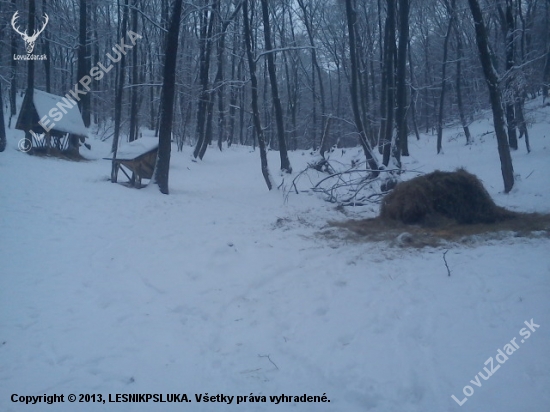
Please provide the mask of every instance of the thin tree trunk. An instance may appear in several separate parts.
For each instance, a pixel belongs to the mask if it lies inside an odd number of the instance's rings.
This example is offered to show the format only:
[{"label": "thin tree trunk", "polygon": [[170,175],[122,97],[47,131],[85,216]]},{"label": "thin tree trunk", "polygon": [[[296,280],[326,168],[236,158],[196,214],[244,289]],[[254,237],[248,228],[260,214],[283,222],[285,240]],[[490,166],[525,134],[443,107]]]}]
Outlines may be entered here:
[{"label": "thin tree trunk", "polygon": [[[87,0],[80,0],[80,9],[79,14],[80,18],[79,27],[78,65],[77,66],[77,82],[89,73],[88,65],[89,66],[87,58],[87,5],[86,7]],[[90,95],[87,93],[80,98],[78,105],[81,112],[85,127],[89,127],[91,119],[90,112]],[[78,144],[75,140],[76,145],[72,149],[78,151]]]},{"label": "thin tree trunk", "polygon": [[446,34],[445,36],[443,50],[443,57],[441,75],[441,89],[439,103],[439,108],[437,126],[437,153],[439,154],[442,149],[443,118],[445,102],[446,84],[446,73],[447,65],[448,49],[448,45],[453,24],[455,16],[455,4],[453,0],[450,7],[449,12],[450,16]]},{"label": "thin tree trunk", "polygon": [[[32,136],[30,132],[33,126],[33,121],[31,109],[33,99],[34,87],[34,77],[35,73],[33,60],[29,60],[27,63],[27,95],[30,100],[30,105],[27,107],[21,108],[27,110],[24,114],[25,140],[25,146],[24,148],[27,153],[32,154],[33,150],[32,143]],[[35,0],[29,0],[29,17],[28,28],[30,34],[35,31]]]},{"label": "thin tree trunk", "polygon": [[420,136],[417,121],[416,101],[418,93],[415,86],[413,85],[414,77],[412,57],[411,52],[410,43],[409,41],[408,54],[409,68],[411,88],[411,101],[410,105],[411,109],[411,116],[415,135],[418,141],[420,140]]},{"label": "thin tree trunk", "polygon": [[546,99],[550,98],[550,92],[549,94],[550,86],[550,46],[549,48],[546,55],[546,59],[543,71],[542,87],[543,91],[543,104],[546,100]]},{"label": "thin tree trunk", "polygon": [[530,148],[529,135],[527,125],[525,120],[524,111],[524,98],[521,98],[516,101],[516,109],[515,111],[517,116],[516,118],[520,134],[519,138],[525,135],[525,140],[527,152],[530,153],[531,149]]},{"label": "thin tree trunk", "polygon": [[2,93],[2,88],[0,84],[0,152],[2,152],[5,150],[7,141],[6,140],[6,133],[4,119],[4,107]]},{"label": "thin tree trunk", "polygon": [[498,77],[492,62],[488,43],[488,39],[481,9],[477,0],[468,0],[469,5],[474,19],[476,34],[476,40],[485,78],[488,86],[492,109],[496,137],[497,141],[505,192],[508,193],[513,188],[514,182],[514,173],[510,151],[505,127],[504,116],[498,83]]},{"label": "thin tree trunk", "polygon": [[[321,112],[321,130],[325,131],[326,115],[326,100],[324,87],[323,82],[322,72],[318,61],[316,48],[314,40],[312,26],[311,28],[312,22],[308,17],[307,9],[303,1],[304,0],[299,0],[298,3],[303,12],[304,16],[304,22],[308,36],[309,42],[312,48],[311,50],[312,64],[317,74],[318,81],[319,87],[320,98]],[[315,95],[315,89],[314,92]]]},{"label": "thin tree trunk", "polygon": [[358,93],[358,65],[356,53],[356,38],[355,33],[356,15],[351,0],[346,0],[346,11],[349,41],[351,72],[350,93],[352,109],[359,138],[365,154],[368,167],[373,175],[376,176],[379,174],[379,167],[368,141],[363,125],[359,106]]},{"label": "thin tree trunk", "polygon": [[[17,80],[17,60],[12,58],[11,61],[11,72],[10,97],[10,125],[11,123],[11,118],[17,114],[16,107]],[[17,53],[16,33],[13,29],[11,32],[11,57]],[[16,0],[12,0],[12,4],[13,12],[17,9]]]},{"label": "thin tree trunk", "polygon": [[[214,102],[216,95],[214,91],[216,87],[216,81],[215,79],[213,88],[207,91],[207,100],[205,104],[206,108],[206,119],[205,123],[204,136],[199,152],[199,158],[202,160],[208,147],[212,143],[213,129]],[[210,18],[211,33],[208,38],[212,48],[214,41],[213,42],[214,37],[220,36],[220,33],[214,33],[214,28],[220,14],[220,2],[215,0],[212,4],[212,10]],[[209,53],[209,60],[212,53]]]},{"label": "thin tree trunk", "polygon": [[262,174],[266,183],[268,190],[272,190],[273,185],[268,166],[267,153],[263,131],[261,124],[260,115],[258,104],[258,84],[256,74],[256,62],[252,52],[252,38],[248,12],[248,0],[244,0],[242,9],[243,15],[243,24],[244,38],[251,80],[251,104],[253,121],[255,130],[258,140],[260,150],[261,166]]},{"label": "thin tree trunk", "polygon": [[388,167],[391,155],[391,143],[393,139],[395,106],[395,85],[396,77],[394,56],[395,58],[395,34],[396,28],[395,17],[395,13],[396,0],[387,0],[387,17],[386,21],[387,35],[385,46],[384,64],[387,77],[386,95],[386,117],[384,134],[383,139],[383,165]]},{"label": "thin tree trunk", "polygon": [[[220,32],[218,33],[217,52],[217,71],[214,83],[214,90],[217,90],[218,106],[218,147],[221,152],[222,149],[222,142],[226,139],[225,110],[225,106],[224,99],[225,95],[224,78],[224,65],[225,43],[227,29],[240,10],[241,4],[238,4],[229,18],[223,21],[220,20]],[[219,4],[218,7],[217,13],[219,13]],[[206,146],[202,147],[206,150]]]},{"label": "thin tree trunk", "polygon": [[[388,119],[388,105],[387,101],[388,97],[388,82],[390,74],[388,65],[386,63],[387,48],[389,43],[389,33],[390,27],[388,24],[388,16],[386,16],[386,23],[384,27],[384,41],[380,43],[380,50],[381,55],[380,59],[381,63],[381,87],[380,110],[380,125],[378,137],[378,152],[383,155],[384,151],[386,134],[386,126]],[[379,13],[381,16],[380,4],[380,0],[379,1]]]},{"label": "thin tree trunk", "polygon": [[506,9],[503,18],[503,29],[505,37],[506,63],[507,78],[506,85],[507,94],[505,104],[506,115],[508,130],[508,137],[510,149],[518,150],[518,141],[516,132],[515,105],[515,101],[516,95],[513,84],[513,77],[511,72],[515,64],[515,49],[514,45],[515,29],[515,23],[513,13],[513,6],[510,0],[506,0]]},{"label": "thin tree trunk", "polygon": [[466,143],[468,146],[471,142],[471,136],[468,123],[466,119],[463,102],[462,95],[462,60],[464,57],[463,52],[462,37],[461,33],[455,25],[455,29],[457,49],[456,74],[456,88],[457,102],[459,113],[460,120],[465,134],[466,139]]},{"label": "thin tree trunk", "polygon": [[[129,141],[135,141],[138,137],[139,124],[138,121],[138,88],[137,86],[139,82],[138,75],[138,47],[134,47],[132,50],[132,84],[130,110],[130,126]],[[131,17],[132,21],[132,30],[134,33],[138,33],[138,13],[137,8],[138,4],[138,0],[133,0],[133,5]]]},{"label": "thin tree trunk", "polygon": [[279,96],[276,72],[273,53],[269,52],[273,49],[271,38],[271,32],[269,18],[268,0],[261,0],[263,20],[265,45],[268,70],[271,87],[271,94],[275,113],[278,141],[279,150],[281,165],[281,171],[289,174],[292,173],[292,168],[289,160],[287,151],[282,107]]},{"label": "thin tree trunk", "polygon": [[[46,92],[51,94],[51,63],[50,58],[46,58],[44,61],[45,76],[46,86]],[[46,56],[50,56],[49,36],[47,32],[44,32],[44,53]],[[44,13],[47,13],[47,0],[42,0],[42,9]]]},{"label": "thin tree trunk", "polygon": [[[200,60],[200,72],[199,74],[201,86],[201,91],[199,95],[199,101],[197,107],[197,127],[196,132],[198,140],[193,153],[195,158],[203,156],[206,150],[203,146],[208,145],[210,137],[206,133],[208,111],[210,99],[212,99],[212,92],[208,90],[211,53],[212,47],[212,35],[214,23],[216,15],[212,9],[210,12],[210,16],[208,16],[208,10],[205,9],[201,18],[201,37]],[[212,6],[215,8],[217,1],[215,0]],[[208,5],[208,0],[204,3]]]},{"label": "thin tree trunk", "polygon": [[[122,113],[122,103],[124,90],[125,70],[125,54],[121,53],[119,64],[117,66],[117,76],[118,78],[117,89],[115,97],[115,106],[114,134],[112,146],[113,157],[111,175],[111,182],[116,183],[118,170],[115,160],[119,143],[120,130]],[[128,10],[128,0],[126,0],[122,12],[121,9],[120,0],[118,4],[119,20],[122,14],[122,21],[119,34],[125,36],[127,30]]]},{"label": "thin tree trunk", "polygon": [[223,141],[226,140],[225,110],[224,104],[225,88],[223,83],[224,71],[224,56],[226,28],[229,24],[228,22],[223,22],[220,36],[219,37],[217,45],[217,53],[218,51],[217,61],[218,65],[215,80],[215,85],[214,89],[217,90],[218,110],[218,142],[217,142],[219,150],[221,151],[223,146]]},{"label": "thin tree trunk", "polygon": [[407,48],[409,41],[409,0],[399,0],[399,38],[397,64],[396,116],[397,134],[395,148],[395,157],[400,166],[400,155],[409,156],[408,148],[407,111],[407,91],[406,74]]}]

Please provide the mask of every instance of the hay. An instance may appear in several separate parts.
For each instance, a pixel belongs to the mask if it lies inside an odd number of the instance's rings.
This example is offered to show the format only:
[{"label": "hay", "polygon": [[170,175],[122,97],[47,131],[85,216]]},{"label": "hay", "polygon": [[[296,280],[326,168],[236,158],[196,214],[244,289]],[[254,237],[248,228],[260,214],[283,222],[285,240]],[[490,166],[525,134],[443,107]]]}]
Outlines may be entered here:
[{"label": "hay", "polygon": [[408,224],[416,224],[437,225],[441,220],[450,219],[460,224],[493,223],[508,219],[514,218],[516,214],[496,205],[477,177],[461,168],[454,172],[448,172],[436,171],[398,184],[393,191],[383,199],[380,216],[385,220],[396,220]]}]

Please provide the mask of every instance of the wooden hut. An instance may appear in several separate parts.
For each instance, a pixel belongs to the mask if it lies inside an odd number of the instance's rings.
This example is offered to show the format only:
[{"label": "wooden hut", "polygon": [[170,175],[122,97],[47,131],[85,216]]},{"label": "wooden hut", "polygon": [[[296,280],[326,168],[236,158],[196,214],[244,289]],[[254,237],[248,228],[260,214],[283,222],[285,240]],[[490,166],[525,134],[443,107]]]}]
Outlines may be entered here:
[{"label": "wooden hut", "polygon": [[84,142],[87,136],[87,130],[82,119],[76,100],[67,98],[66,96],[59,96],[33,89],[32,93],[26,92],[23,102],[16,124],[16,129],[31,133],[32,138],[31,143],[33,149],[44,150],[49,151],[50,147],[63,151],[70,149],[70,136],[74,136],[73,149],[78,149],[78,142]]},{"label": "wooden hut", "polygon": [[157,158],[159,139],[154,137],[143,137],[132,142],[126,143],[119,147],[114,158],[107,158],[105,159],[113,161],[112,179],[113,183],[118,181],[118,173],[120,169],[128,179],[130,185],[133,187],[142,188],[142,179],[152,179]]}]

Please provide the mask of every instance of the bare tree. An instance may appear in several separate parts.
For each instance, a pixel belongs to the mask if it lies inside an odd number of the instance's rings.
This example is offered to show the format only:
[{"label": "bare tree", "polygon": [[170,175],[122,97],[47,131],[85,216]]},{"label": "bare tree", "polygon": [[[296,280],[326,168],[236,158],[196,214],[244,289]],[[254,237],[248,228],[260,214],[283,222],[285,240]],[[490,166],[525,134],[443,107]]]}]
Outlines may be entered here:
[{"label": "bare tree", "polygon": [[397,132],[395,148],[395,154],[398,164],[400,164],[400,155],[409,156],[407,134],[408,136],[407,121],[407,89],[406,74],[407,48],[409,41],[409,0],[399,0],[399,40],[397,58],[397,68],[396,73],[397,79],[396,102],[396,120]]},{"label": "bare tree", "polygon": [[[16,104],[17,82],[17,60],[12,58],[11,61],[11,73],[10,96],[9,94],[10,102],[10,125],[11,123],[11,118],[16,115]],[[11,56],[15,55],[17,52],[17,47],[16,38],[17,34],[15,31],[11,31]],[[12,0],[12,12],[16,12],[16,0]]]},{"label": "bare tree", "polygon": [[272,190],[273,184],[271,176],[269,171],[267,157],[267,152],[264,135],[261,123],[258,102],[258,83],[256,73],[256,61],[252,51],[252,35],[250,25],[250,19],[248,9],[249,0],[243,0],[242,13],[243,11],[243,24],[244,38],[249,69],[251,86],[251,104],[254,127],[258,141],[260,152],[262,174],[266,183],[268,190]]},{"label": "bare tree", "polygon": [[169,194],[169,190],[168,186],[171,148],[172,128],[174,105],[176,70],[179,31],[180,27],[182,6],[182,0],[174,0],[173,13],[168,32],[165,53],[164,74],[162,91],[161,119],[159,133],[159,147],[154,179],[162,194]]},{"label": "bare tree", "polygon": [[285,132],[284,127],[283,112],[278,89],[276,72],[271,37],[271,30],[269,20],[269,15],[268,0],[261,0],[263,20],[264,34],[267,64],[271,88],[271,92],[273,104],[275,111],[276,123],[279,149],[281,164],[281,170],[286,173],[292,173],[292,168],[287,153]]},{"label": "bare tree", "polygon": [[[115,99],[114,128],[114,135],[112,145],[112,149],[113,157],[111,175],[111,182],[116,182],[117,176],[117,165],[115,160],[118,148],[122,117],[122,106],[124,89],[125,71],[125,54],[122,53],[119,64],[117,66],[117,78],[118,82]],[[125,0],[125,6],[121,14],[121,9],[120,0],[118,0],[118,5],[119,21],[120,23],[120,16],[122,13],[122,20],[119,32],[122,36],[125,36],[127,30],[128,14],[128,0]]]},{"label": "bare tree", "polygon": [[451,4],[446,3],[449,16],[449,21],[444,39],[442,64],[441,75],[441,87],[439,105],[439,111],[437,125],[437,153],[441,153],[442,147],[443,119],[445,103],[446,86],[447,82],[447,67],[448,51],[449,41],[455,17],[455,1],[451,0]]},{"label": "bare tree", "polygon": [[466,144],[471,144],[471,136],[468,123],[466,118],[463,101],[462,90],[462,63],[464,56],[463,47],[462,32],[458,29],[458,25],[456,24],[457,18],[455,22],[456,54],[457,52],[456,61],[456,94],[460,120],[465,134],[466,140]]},{"label": "bare tree", "polygon": [[490,98],[493,115],[493,120],[497,141],[505,192],[509,193],[514,184],[514,173],[511,156],[508,144],[508,140],[505,128],[505,124],[499,87],[499,80],[491,59],[491,57],[486,29],[481,9],[477,0],[468,0],[474,21],[476,34],[476,41],[483,70],[489,91]]},{"label": "bare tree", "polygon": [[[138,47],[134,46],[132,50],[132,61],[131,82],[132,86],[131,92],[130,115],[130,122],[129,141],[135,141],[138,137],[139,124],[138,119],[138,112],[139,108],[138,103],[138,87],[139,82],[138,65]],[[132,5],[132,11],[131,16],[132,26],[131,30],[136,34],[138,31],[138,0],[133,0]]]},{"label": "bare tree", "polygon": [[[77,76],[77,82],[89,73],[89,57],[87,51],[88,51],[87,22],[87,0],[80,0],[79,21],[79,36],[78,53]],[[90,109],[90,95],[87,93],[82,96],[78,102],[79,109],[80,109],[85,126],[89,127],[91,122]],[[75,147],[75,150],[78,150],[78,140],[72,143]]]},{"label": "bare tree", "polygon": [[356,13],[351,0],[346,0],[346,12],[349,37],[350,61],[351,80],[350,83],[350,93],[352,109],[360,142],[363,148],[368,166],[371,171],[374,175],[378,175],[378,163],[374,156],[366,135],[361,116],[358,97],[358,63],[356,53],[356,26]]},{"label": "bare tree", "polygon": [[[25,130],[25,150],[31,155],[33,151],[31,130],[33,125],[32,111],[27,109],[25,113],[23,122]],[[32,102],[34,90],[35,72],[35,67],[34,62],[32,59],[27,62],[27,97]],[[35,0],[30,0],[28,12],[29,14],[28,21],[29,33],[35,32]]]},{"label": "bare tree", "polygon": [[[319,90],[319,96],[321,108],[321,130],[323,133],[323,137],[327,137],[325,133],[326,129],[325,125],[327,121],[326,117],[325,88],[324,89],[323,74],[317,56],[317,48],[314,39],[313,27],[314,21],[314,11],[315,3],[310,0],[307,4],[302,0],[298,0],[298,4],[302,12],[303,16],[302,20],[306,29],[311,50],[312,72],[312,87],[314,111],[315,114],[315,104],[317,93],[316,95],[315,85],[318,84]],[[319,150],[322,154],[326,149],[323,145],[327,142],[322,140],[320,144]],[[315,73],[319,81],[315,82]],[[315,137],[316,130],[314,126],[313,131]],[[313,122],[315,123],[315,118]]]},{"label": "bare tree", "polygon": [[[207,7],[209,0],[205,0],[205,4],[203,8],[200,12],[200,41],[199,64],[199,75],[201,90],[198,99],[197,109],[196,132],[197,142],[193,153],[195,158],[200,157],[201,159],[205,152],[211,136],[208,136],[205,131],[207,115],[210,100],[212,97],[212,92],[209,88],[209,78],[211,54],[213,41],[212,35],[215,21],[217,17],[215,12]],[[214,0],[212,7],[215,8],[218,1]]]},{"label": "bare tree", "polygon": [[391,144],[393,139],[395,106],[395,83],[396,79],[395,70],[395,51],[396,47],[395,43],[396,21],[396,0],[387,0],[387,13],[385,26],[383,64],[384,77],[385,87],[383,87],[385,94],[385,106],[384,110],[385,116],[383,127],[380,132],[382,137],[380,139],[382,147],[383,159],[383,164],[388,167],[391,155]]}]

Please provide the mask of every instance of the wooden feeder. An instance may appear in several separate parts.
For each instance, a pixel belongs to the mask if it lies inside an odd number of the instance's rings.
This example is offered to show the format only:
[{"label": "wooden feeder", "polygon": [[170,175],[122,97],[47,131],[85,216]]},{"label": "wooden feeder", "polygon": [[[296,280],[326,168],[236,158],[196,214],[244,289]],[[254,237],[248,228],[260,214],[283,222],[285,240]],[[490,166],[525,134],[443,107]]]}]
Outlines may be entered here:
[{"label": "wooden feeder", "polygon": [[152,179],[157,158],[158,148],[158,138],[144,137],[123,145],[118,149],[114,158],[106,158],[106,160],[111,160],[113,164],[112,182],[118,182],[118,171],[121,170],[127,178],[130,186],[138,188],[142,188],[141,179]]},{"label": "wooden feeder", "polygon": [[15,128],[30,133],[32,137],[31,145],[34,150],[40,150],[49,151],[52,147],[62,152],[69,149],[69,135],[76,136],[82,142],[84,142],[88,133],[77,105],[76,101],[65,96],[59,96],[33,89],[32,93],[26,92],[23,102],[16,124]]}]

